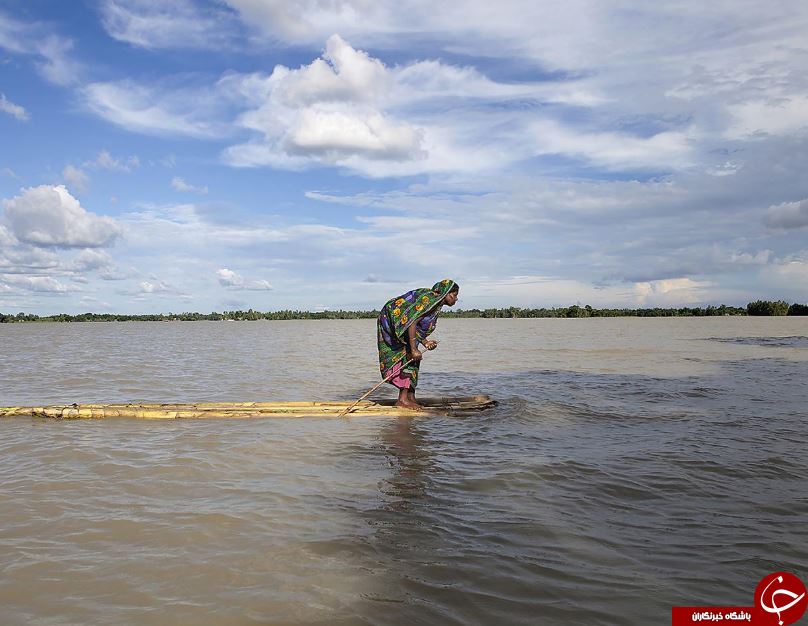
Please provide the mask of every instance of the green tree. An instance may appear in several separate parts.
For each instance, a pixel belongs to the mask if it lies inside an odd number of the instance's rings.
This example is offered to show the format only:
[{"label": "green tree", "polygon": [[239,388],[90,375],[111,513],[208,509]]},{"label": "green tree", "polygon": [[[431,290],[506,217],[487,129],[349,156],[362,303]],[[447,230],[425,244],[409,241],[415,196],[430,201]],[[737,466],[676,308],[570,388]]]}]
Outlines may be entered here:
[{"label": "green tree", "polygon": [[747,314],[751,316],[784,316],[788,314],[789,308],[789,304],[784,301],[767,301],[757,300],[759,301],[750,302],[747,306]]}]

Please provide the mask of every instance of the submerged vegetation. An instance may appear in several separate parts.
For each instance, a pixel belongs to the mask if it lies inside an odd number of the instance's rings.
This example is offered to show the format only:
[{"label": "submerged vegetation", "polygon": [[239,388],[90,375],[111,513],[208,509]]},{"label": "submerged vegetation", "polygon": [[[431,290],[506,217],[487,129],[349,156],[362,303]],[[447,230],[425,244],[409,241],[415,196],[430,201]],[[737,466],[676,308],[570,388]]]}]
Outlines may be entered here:
[{"label": "submerged vegetation", "polygon": [[[808,315],[808,305],[795,303],[790,305],[783,301],[759,301],[748,303],[745,308],[723,305],[702,307],[619,309],[596,309],[589,305],[552,308],[520,308],[516,307],[443,311],[443,316],[458,318],[576,318],[599,317],[673,317],[736,316],[783,316]],[[20,312],[16,314],[0,314],[0,323],[41,322],[112,322],[135,321],[241,321],[319,319],[372,319],[378,316],[379,310],[363,311],[326,310],[317,312],[293,310],[262,312],[249,309],[245,311],[240,310],[208,313],[190,313],[146,314],[138,315],[103,313],[86,313],[75,315],[61,314],[42,316]]]}]

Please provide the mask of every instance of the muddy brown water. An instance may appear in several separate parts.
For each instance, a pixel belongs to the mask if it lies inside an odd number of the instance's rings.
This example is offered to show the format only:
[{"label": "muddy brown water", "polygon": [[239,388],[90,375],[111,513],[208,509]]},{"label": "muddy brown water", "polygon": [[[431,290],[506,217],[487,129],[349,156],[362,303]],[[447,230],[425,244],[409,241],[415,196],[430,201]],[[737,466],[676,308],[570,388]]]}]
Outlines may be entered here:
[{"label": "muddy brown water", "polygon": [[[618,319],[574,320],[440,320],[436,334],[441,347],[425,356],[419,393],[430,395],[490,394],[500,402],[495,409],[471,417],[142,421],[130,419],[63,421],[11,417],[0,421],[0,624],[197,624],[666,624],[672,605],[751,605],[755,585],[767,573],[785,569],[808,581],[808,319],[793,318]],[[82,402],[160,402],[354,399],[378,381],[372,320],[217,323],[0,324],[0,406]]]}]

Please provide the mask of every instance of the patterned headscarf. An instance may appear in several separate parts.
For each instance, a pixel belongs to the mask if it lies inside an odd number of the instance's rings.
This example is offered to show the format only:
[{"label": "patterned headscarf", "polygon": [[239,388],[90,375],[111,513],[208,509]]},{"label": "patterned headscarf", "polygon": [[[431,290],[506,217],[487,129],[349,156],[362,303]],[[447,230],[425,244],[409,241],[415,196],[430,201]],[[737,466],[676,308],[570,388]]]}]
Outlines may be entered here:
[{"label": "patterned headscarf", "polygon": [[[395,335],[400,339],[404,337],[408,328],[421,318],[427,315],[438,317],[435,315],[439,310],[442,300],[455,288],[456,283],[449,279],[445,279],[435,284],[431,289],[417,289],[409,292],[395,301],[391,316]],[[434,328],[434,320],[429,324],[430,328],[423,334],[425,338]]]}]

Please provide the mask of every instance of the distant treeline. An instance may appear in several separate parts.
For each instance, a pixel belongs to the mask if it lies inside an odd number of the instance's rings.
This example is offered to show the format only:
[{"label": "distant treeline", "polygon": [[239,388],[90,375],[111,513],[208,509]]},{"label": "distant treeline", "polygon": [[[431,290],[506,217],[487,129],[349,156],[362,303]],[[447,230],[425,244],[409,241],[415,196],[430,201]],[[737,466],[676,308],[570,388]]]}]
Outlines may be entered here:
[{"label": "distant treeline", "polygon": [[[782,301],[759,301],[748,303],[745,308],[724,305],[703,307],[619,309],[596,309],[589,305],[554,308],[521,308],[515,307],[446,311],[441,315],[458,318],[576,318],[599,317],[693,317],[739,315],[763,316],[808,315],[808,305],[792,304]],[[320,312],[289,310],[261,312],[250,309],[246,311],[240,310],[208,313],[179,313],[132,315],[103,313],[86,313],[75,315],[61,314],[46,316],[22,313],[12,314],[0,314],[0,323],[35,322],[100,322],[143,321],[229,321],[324,319],[372,319],[378,316],[379,310],[361,311],[328,310]]]}]

